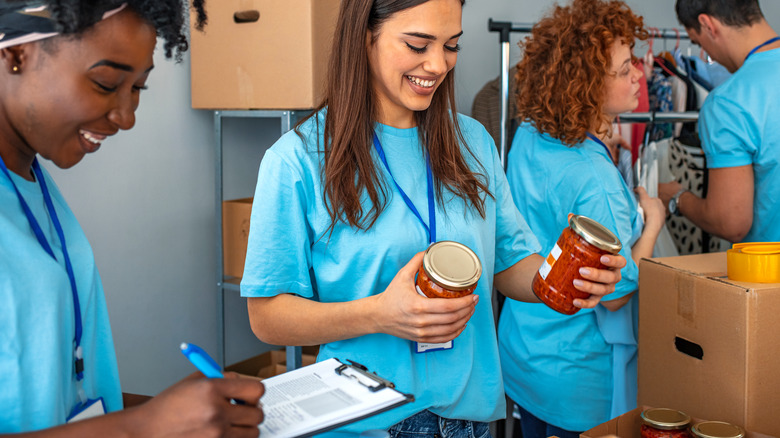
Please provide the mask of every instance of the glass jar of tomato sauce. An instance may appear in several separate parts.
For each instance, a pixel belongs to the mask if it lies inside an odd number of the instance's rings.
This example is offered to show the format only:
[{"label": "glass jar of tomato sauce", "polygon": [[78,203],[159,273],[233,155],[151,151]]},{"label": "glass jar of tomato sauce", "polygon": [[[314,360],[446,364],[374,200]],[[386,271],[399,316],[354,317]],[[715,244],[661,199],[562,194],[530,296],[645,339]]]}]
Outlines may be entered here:
[{"label": "glass jar of tomato sauce", "polygon": [[651,408],[644,411],[639,415],[643,423],[641,427],[641,438],[690,438],[688,431],[688,427],[691,421],[691,417],[680,411],[664,408]]},{"label": "glass jar of tomato sauce", "polygon": [[545,260],[533,279],[532,288],[538,298],[554,310],[567,315],[571,315],[581,310],[573,304],[575,298],[583,299],[588,298],[589,294],[576,289],[573,284],[574,279],[581,279],[579,272],[580,267],[587,267],[604,269],[604,265],[600,261],[600,257],[605,254],[616,254],[622,249],[622,245],[618,238],[609,230],[599,223],[587,217],[579,215],[570,215],[568,228],[564,229],[557,242]]},{"label": "glass jar of tomato sauce", "polygon": [[743,438],[745,435],[745,431],[738,426],[729,423],[718,421],[706,421],[694,425],[691,429],[691,435],[695,438]]},{"label": "glass jar of tomato sauce", "polygon": [[482,272],[482,265],[476,254],[465,245],[452,241],[440,241],[432,244],[427,248],[417,274],[416,285],[418,293],[429,298],[454,298],[464,296],[473,293]]}]

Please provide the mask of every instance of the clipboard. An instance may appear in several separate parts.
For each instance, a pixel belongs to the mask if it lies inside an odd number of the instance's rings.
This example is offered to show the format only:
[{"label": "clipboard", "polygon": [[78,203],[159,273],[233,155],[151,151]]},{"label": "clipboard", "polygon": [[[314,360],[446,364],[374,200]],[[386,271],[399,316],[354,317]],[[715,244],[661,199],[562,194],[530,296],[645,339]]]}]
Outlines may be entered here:
[{"label": "clipboard", "polygon": [[260,435],[264,438],[302,438],[320,434],[392,409],[414,401],[414,396],[396,390],[393,382],[383,378],[359,363],[349,360],[345,363],[333,358],[263,380],[267,390],[260,401],[263,407],[265,419],[259,427]]}]

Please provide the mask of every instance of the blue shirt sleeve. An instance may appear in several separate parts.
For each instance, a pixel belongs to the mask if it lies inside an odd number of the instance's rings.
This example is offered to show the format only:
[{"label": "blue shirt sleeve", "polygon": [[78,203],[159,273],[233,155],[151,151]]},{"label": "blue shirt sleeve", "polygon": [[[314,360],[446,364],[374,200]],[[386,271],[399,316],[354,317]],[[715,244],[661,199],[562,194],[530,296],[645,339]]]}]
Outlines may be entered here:
[{"label": "blue shirt sleeve", "polygon": [[[261,164],[252,209],[244,273],[240,287],[242,297],[269,297],[284,293],[291,293],[310,298],[315,295],[310,274],[311,260],[311,237],[310,228],[307,223],[307,201],[305,181],[299,169],[292,165],[272,148],[266,152]],[[279,141],[296,141],[297,136],[288,136]]]},{"label": "blue shirt sleeve", "polygon": [[491,146],[494,171],[493,192],[496,203],[496,249],[495,272],[497,273],[509,268],[521,260],[533,254],[541,252],[541,245],[524,218],[517,208],[513,200],[508,181],[493,140],[485,131],[485,141]]},{"label": "blue shirt sleeve", "polygon": [[744,105],[738,104],[725,97],[713,93],[708,98],[701,110],[700,136],[707,161],[707,167],[712,168],[737,167],[752,164],[761,140],[754,137],[754,133],[761,132],[755,124],[749,112],[745,110]]}]

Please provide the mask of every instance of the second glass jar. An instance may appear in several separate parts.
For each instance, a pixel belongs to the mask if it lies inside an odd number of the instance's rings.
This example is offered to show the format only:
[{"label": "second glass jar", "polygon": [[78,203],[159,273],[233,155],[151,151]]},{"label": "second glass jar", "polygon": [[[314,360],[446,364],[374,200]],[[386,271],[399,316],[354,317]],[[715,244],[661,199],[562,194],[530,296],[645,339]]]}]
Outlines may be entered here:
[{"label": "second glass jar", "polygon": [[600,262],[600,257],[605,254],[618,254],[622,248],[620,240],[608,229],[596,221],[585,216],[573,215],[569,219],[569,227],[564,229],[557,242],[534,277],[532,287],[533,291],[539,299],[554,310],[567,315],[571,315],[581,310],[573,304],[574,299],[583,299],[588,298],[590,294],[577,290],[573,284],[573,280],[580,279],[579,268],[586,267],[603,269],[604,265]]}]

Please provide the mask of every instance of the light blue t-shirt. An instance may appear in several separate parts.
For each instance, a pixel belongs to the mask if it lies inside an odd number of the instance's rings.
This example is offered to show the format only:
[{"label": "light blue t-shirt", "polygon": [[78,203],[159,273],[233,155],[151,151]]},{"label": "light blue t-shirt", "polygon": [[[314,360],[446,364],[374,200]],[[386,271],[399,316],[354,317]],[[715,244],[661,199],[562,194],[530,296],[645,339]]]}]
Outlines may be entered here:
[{"label": "light blue t-shirt", "polygon": [[780,204],[776,201],[780,196],[780,89],[777,85],[777,73],[780,69],[780,48],[753,54],[728,80],[713,90],[706,99],[700,111],[700,134],[708,168],[721,168],[751,165],[754,172],[753,224],[743,241],[780,241]]},{"label": "light blue t-shirt", "polygon": [[[596,310],[584,308],[572,316],[563,315],[543,305],[506,301],[499,322],[499,346],[507,395],[514,401],[545,422],[571,431],[583,431],[612,418],[613,380],[626,373],[623,369],[615,370],[614,343],[626,346],[627,362],[636,351],[631,304],[617,312],[609,312],[599,305]],[[629,264],[621,271],[622,279],[608,299],[616,299],[637,290],[638,268],[631,258],[631,247],[641,234],[642,221],[637,212],[637,203],[603,147],[590,139],[571,148],[545,134],[541,134],[527,122],[517,129],[507,160],[508,179],[515,203],[542,245],[544,255],[549,253],[568,224],[567,213],[580,214],[594,219],[615,233],[623,244],[622,254]]]},{"label": "light blue t-shirt", "polygon": [[[405,264],[428,245],[428,234],[400,196],[375,153],[373,157],[390,198],[375,224],[365,232],[340,223],[328,234],[330,219],[324,205],[321,176],[322,156],[317,150],[324,125],[324,111],[300,126],[305,142],[294,132],[286,133],[265,155],[261,164],[253,206],[245,269],[240,292],[244,297],[267,297],[287,292],[323,302],[345,302],[381,293]],[[371,429],[385,429],[425,408],[445,418],[490,421],[505,417],[505,403],[490,299],[494,273],[503,271],[541,248],[514,205],[493,141],[482,126],[472,119],[459,115],[465,140],[481,165],[494,198],[486,197],[484,219],[449,192],[445,193],[445,205],[436,204],[437,239],[459,241],[474,250],[484,266],[476,291],[480,301],[464,332],[454,340],[454,349],[416,354],[411,341],[384,334],[373,334],[321,345],[318,361],[333,357],[356,361],[395,383],[398,390],[413,394],[415,402],[348,426],[343,430],[357,433]],[[417,130],[377,125],[376,130],[393,175],[426,221],[428,217],[425,164]],[[481,169],[470,154],[464,153],[474,171]],[[370,208],[365,196],[364,209]]]},{"label": "light blue t-shirt", "polygon": [[[60,241],[46,211],[40,185],[11,173],[14,182],[35,216],[56,256],[57,262],[46,252],[36,238],[8,177],[0,171],[0,434],[38,430],[63,424],[78,400],[75,381],[73,354],[75,327],[72,293],[64,262]],[[42,169],[64,233],[76,279],[83,322],[82,346],[84,353],[85,371],[84,388],[89,398],[103,397],[109,412],[122,409],[122,398],[115,354],[103,291],[91,248],[80,226],[48,173]]]}]

